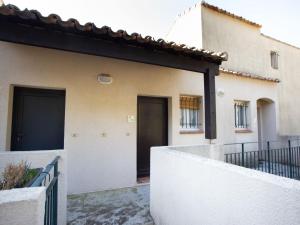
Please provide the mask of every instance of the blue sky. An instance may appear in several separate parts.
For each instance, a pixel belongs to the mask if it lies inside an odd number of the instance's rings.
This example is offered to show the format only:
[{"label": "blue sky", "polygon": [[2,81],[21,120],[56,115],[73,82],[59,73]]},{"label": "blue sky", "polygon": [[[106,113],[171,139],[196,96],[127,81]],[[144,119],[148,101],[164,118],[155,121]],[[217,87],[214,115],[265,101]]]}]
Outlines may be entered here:
[{"label": "blue sky", "polygon": [[[89,22],[93,22],[98,26],[106,25],[111,27],[115,30],[120,29],[125,29],[129,32],[137,32],[143,35],[151,35],[157,38],[165,36],[172,24],[178,14],[189,7],[200,1],[196,0],[85,0],[83,1],[73,0],[4,0],[6,4],[10,3],[16,5],[20,8],[38,9],[43,14],[57,13],[64,19],[72,17],[77,19],[82,23]],[[300,1],[296,0],[207,0],[207,2],[220,7],[236,14],[263,25],[262,32],[268,35],[300,47]]]}]

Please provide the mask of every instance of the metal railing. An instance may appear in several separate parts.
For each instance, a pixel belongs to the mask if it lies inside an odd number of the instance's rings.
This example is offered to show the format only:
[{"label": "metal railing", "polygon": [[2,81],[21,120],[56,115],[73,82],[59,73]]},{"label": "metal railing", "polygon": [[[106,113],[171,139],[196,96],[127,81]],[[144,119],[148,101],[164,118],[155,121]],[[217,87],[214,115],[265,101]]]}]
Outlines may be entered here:
[{"label": "metal railing", "polygon": [[46,193],[45,212],[44,221],[44,225],[57,225],[57,217],[58,195],[58,178],[59,174],[58,169],[58,161],[60,157],[58,155],[51,163],[46,166],[46,167],[40,175],[31,186],[32,187],[47,186]]},{"label": "metal railing", "polygon": [[[258,142],[234,143],[241,146],[241,151],[232,153],[226,153],[224,158],[225,162],[240,166],[265,172],[277,175],[294,179],[300,180],[300,146],[292,146],[290,139],[287,146],[282,147],[272,148],[269,141],[265,143],[265,146]],[[262,150],[255,150],[245,151],[245,145],[250,144],[257,144],[257,148]],[[232,144],[226,144],[229,145],[234,145]]]}]

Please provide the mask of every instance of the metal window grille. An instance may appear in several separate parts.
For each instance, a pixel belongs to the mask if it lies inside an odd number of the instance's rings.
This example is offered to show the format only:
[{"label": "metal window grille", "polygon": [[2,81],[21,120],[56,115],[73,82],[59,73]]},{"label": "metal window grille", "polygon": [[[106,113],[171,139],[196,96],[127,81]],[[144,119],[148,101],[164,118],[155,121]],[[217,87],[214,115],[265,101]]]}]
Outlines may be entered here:
[{"label": "metal window grille", "polygon": [[235,128],[248,128],[248,104],[247,102],[237,101],[234,103],[235,121]]},{"label": "metal window grille", "polygon": [[201,124],[200,119],[200,97],[192,96],[180,96],[180,102],[181,116],[180,125],[181,129],[200,129]]},{"label": "metal window grille", "polygon": [[273,51],[271,53],[271,67],[274,69],[278,69],[278,60],[279,54],[277,52]]}]

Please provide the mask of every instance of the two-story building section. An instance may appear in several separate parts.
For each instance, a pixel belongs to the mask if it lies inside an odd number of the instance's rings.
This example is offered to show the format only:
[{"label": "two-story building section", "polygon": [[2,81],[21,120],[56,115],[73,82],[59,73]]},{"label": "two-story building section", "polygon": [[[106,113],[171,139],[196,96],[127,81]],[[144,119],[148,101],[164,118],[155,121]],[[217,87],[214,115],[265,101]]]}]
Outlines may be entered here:
[{"label": "two-story building section", "polygon": [[300,116],[300,112],[297,106],[300,102],[299,96],[300,92],[300,84],[299,79],[300,69],[297,64],[300,60],[300,52],[299,48],[273,38],[261,33],[261,25],[202,1],[179,15],[168,34],[167,39],[199,48],[212,49],[219,51],[226,51],[228,55],[228,61],[223,63],[216,81],[217,103],[218,137],[217,142],[221,143],[236,142],[247,142],[256,141],[260,142],[278,140],[294,137],[300,134],[298,123]]}]

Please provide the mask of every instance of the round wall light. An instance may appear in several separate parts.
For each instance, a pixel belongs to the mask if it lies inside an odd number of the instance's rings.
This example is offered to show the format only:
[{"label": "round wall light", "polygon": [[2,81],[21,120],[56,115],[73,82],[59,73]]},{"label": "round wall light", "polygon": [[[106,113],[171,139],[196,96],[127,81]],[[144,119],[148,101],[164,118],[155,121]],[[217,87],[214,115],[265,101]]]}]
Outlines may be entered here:
[{"label": "round wall light", "polygon": [[112,79],[111,75],[102,73],[102,74],[97,75],[97,79],[99,83],[100,82],[102,84],[111,84],[113,81],[113,77]]}]

